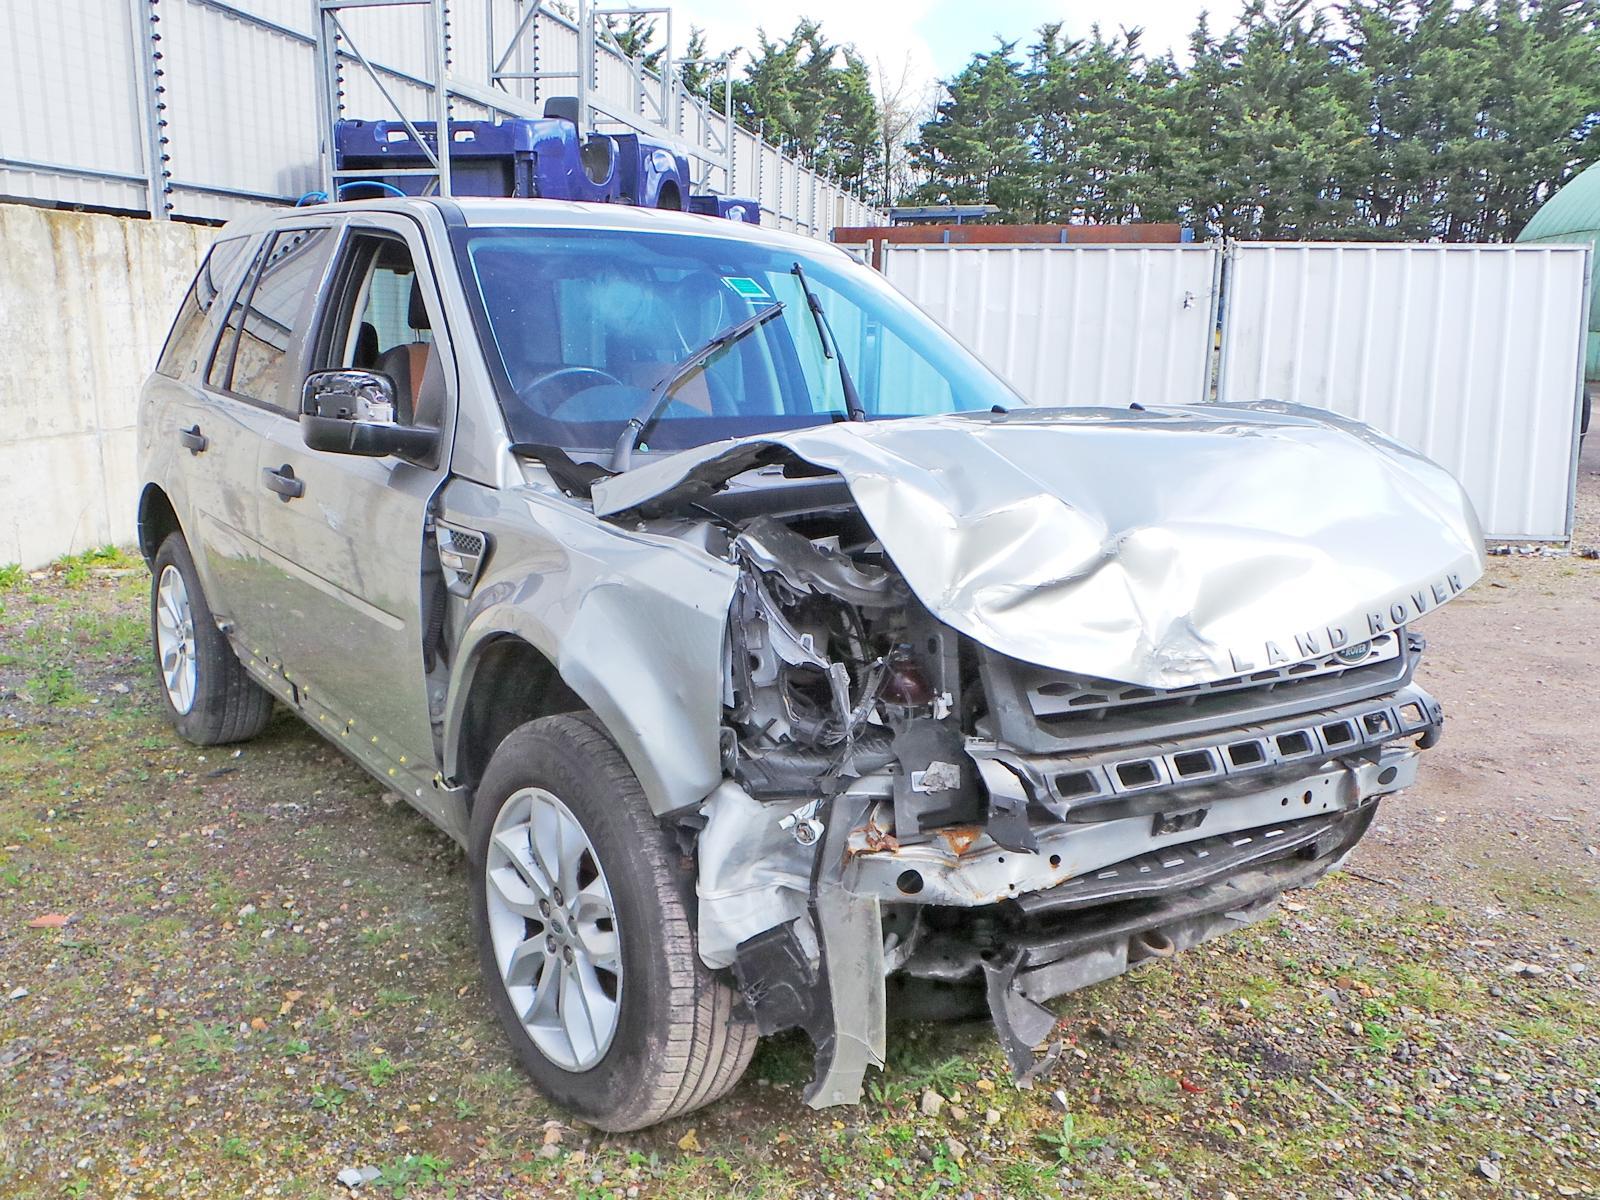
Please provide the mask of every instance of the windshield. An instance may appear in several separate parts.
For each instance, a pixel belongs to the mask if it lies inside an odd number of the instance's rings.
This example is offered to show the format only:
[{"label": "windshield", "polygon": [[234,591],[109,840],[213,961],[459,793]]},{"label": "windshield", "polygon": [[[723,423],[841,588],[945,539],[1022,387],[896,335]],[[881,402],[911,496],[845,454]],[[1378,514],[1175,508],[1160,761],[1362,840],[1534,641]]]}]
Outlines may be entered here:
[{"label": "windshield", "polygon": [[658,383],[713,336],[779,301],[784,310],[683,376],[640,441],[640,451],[681,449],[724,438],[803,427],[846,418],[847,408],[838,363],[827,356],[794,266],[798,260],[824,309],[869,420],[1018,405],[1009,388],[873,271],[835,255],[823,256],[724,236],[592,229],[498,228],[466,231],[462,245],[482,309],[477,314],[512,439],[607,452]]}]

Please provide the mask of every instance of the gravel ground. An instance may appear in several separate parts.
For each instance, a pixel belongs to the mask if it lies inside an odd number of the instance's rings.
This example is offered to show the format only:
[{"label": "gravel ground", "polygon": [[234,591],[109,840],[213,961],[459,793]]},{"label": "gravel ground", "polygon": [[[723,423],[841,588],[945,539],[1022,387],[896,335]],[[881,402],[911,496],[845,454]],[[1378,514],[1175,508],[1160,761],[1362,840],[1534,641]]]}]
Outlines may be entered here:
[{"label": "gravel ground", "polygon": [[[1600,814],[1596,813],[1600,562],[1569,556],[1494,558],[1487,580],[1421,625],[1432,645],[1422,675],[1451,718],[1416,787],[1386,805],[1350,867],[1250,931],[1058,1002],[1067,1052],[1033,1092],[1012,1088],[991,1032],[980,1024],[893,1031],[890,1064],[859,1108],[812,1113],[799,1103],[810,1051],[797,1036],[766,1043],[744,1084],[722,1105],[643,1134],[611,1138],[562,1120],[516,1073],[480,993],[465,926],[463,864],[452,845],[287,715],[247,747],[202,751],[176,741],[161,718],[145,649],[143,566],[109,551],[38,573],[0,572],[0,1196],[345,1196],[340,1170],[370,1166],[380,1174],[361,1190],[383,1196],[823,1196],[1600,1197]],[[1583,461],[1579,547],[1600,545],[1600,439]]]}]

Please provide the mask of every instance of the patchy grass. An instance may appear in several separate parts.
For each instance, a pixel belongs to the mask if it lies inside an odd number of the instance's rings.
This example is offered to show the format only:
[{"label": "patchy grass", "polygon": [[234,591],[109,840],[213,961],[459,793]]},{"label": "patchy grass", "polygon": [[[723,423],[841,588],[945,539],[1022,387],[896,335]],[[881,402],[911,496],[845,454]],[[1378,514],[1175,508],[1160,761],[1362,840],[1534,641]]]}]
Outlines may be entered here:
[{"label": "patchy grass", "polygon": [[[248,746],[203,750],[176,741],[162,719],[144,643],[146,577],[134,561],[100,553],[6,582],[0,625],[0,1196],[330,1197],[341,1167],[374,1167],[376,1196],[1094,1197],[1467,1196],[1491,1190],[1476,1164],[1494,1160],[1507,1195],[1591,1195],[1600,1183],[1600,1047],[1597,864],[1580,837],[1567,850],[1499,846],[1492,830],[1458,854],[1483,864],[1445,889],[1430,879],[1383,884],[1340,875],[1257,927],[1058,1002],[1063,1055],[1031,1092],[1012,1086],[990,1029],[981,1024],[897,1026],[862,1106],[813,1113],[800,1102],[812,1056],[803,1036],[770,1038],[735,1095],[716,1107],[643,1134],[608,1137],[566,1121],[517,1072],[482,997],[465,925],[464,870],[454,846],[286,714]],[[926,1091],[944,1097],[938,1116],[923,1115]],[[28,927],[46,914],[66,918],[58,928]]]}]

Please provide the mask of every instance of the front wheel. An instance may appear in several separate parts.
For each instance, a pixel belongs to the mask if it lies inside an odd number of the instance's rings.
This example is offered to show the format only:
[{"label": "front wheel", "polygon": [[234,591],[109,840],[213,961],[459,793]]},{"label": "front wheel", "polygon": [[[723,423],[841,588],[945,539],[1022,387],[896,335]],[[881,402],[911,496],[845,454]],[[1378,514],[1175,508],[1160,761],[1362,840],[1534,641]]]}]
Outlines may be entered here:
[{"label": "front wheel", "polygon": [[730,1091],[747,1067],[758,1039],[754,1025],[734,1015],[734,988],[698,961],[692,919],[693,878],[677,845],[655,818],[627,762],[592,716],[573,713],[520,725],[497,749],[476,793],[471,828],[473,925],[489,995],[521,1064],[541,1089],[586,1122],[611,1132],[641,1128],[708,1104]]},{"label": "front wheel", "polygon": [[202,746],[249,740],[264,729],[272,714],[272,696],[247,674],[216,622],[205,598],[191,554],[181,533],[173,533],[163,542],[152,563],[151,618],[152,643],[167,713],[180,736]]}]

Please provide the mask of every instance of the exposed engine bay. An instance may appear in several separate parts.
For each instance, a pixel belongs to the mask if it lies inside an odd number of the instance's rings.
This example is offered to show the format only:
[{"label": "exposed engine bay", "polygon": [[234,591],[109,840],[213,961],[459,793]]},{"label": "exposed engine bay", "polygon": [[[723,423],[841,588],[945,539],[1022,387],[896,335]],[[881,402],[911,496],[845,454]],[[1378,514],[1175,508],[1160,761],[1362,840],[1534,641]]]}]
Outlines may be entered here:
[{"label": "exposed engine bay", "polygon": [[[1032,1052],[1055,1022],[1039,1002],[1264,915],[1284,888],[1310,882],[1355,842],[1371,817],[1377,795],[1399,788],[1414,772],[1402,740],[1431,745],[1441,725],[1437,704],[1408,682],[1421,642],[1402,628],[1283,670],[1167,692],[1075,677],[1010,660],[943,625],[918,601],[858,512],[848,504],[787,519],[762,514],[741,524],[726,545],[740,572],[730,615],[722,745],[728,785],[711,798],[701,845],[701,954],[710,965],[732,967],[763,1033],[804,1025],[820,1048],[814,1103],[852,1101],[861,1066],[882,1060],[882,1027],[891,1015],[955,1015],[990,1008],[1018,1078],[1027,1080],[1044,1064]],[[1168,712],[1206,732],[1151,741]]]}]

